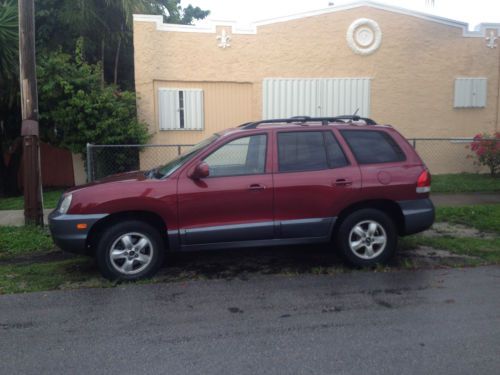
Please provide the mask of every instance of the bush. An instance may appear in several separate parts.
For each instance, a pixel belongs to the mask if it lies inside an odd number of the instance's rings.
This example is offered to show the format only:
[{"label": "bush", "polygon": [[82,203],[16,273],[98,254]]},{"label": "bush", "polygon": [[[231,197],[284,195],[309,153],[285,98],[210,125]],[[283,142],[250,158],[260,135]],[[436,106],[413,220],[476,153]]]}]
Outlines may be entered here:
[{"label": "bush", "polygon": [[474,137],[473,141],[470,145],[470,148],[474,153],[478,159],[477,163],[481,165],[487,166],[490,170],[491,176],[495,176],[500,170],[500,132],[497,132],[492,135],[486,134],[479,134]]},{"label": "bush", "polygon": [[40,127],[43,131],[42,137],[53,144],[67,148],[76,153],[85,153],[87,143],[104,144],[142,144],[146,142],[148,137],[146,124],[137,121],[135,93],[128,91],[120,91],[114,86],[101,84],[101,66],[88,64],[77,56],[74,61],[70,55],[60,52],[53,52],[39,59],[38,73],[40,112]]}]

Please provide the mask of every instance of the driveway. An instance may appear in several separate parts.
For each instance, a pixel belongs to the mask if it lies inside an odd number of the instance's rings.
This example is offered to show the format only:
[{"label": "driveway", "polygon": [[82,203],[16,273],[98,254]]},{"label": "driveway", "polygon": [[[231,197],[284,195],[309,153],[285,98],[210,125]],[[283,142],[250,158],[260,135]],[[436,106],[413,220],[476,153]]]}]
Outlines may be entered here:
[{"label": "driveway", "polygon": [[491,374],[500,372],[500,267],[379,273],[357,271],[333,276],[257,276],[245,279],[195,281],[149,285],[127,285],[110,289],[89,289],[0,296],[0,373],[47,374],[276,374],[402,374],[423,373],[456,374]]}]

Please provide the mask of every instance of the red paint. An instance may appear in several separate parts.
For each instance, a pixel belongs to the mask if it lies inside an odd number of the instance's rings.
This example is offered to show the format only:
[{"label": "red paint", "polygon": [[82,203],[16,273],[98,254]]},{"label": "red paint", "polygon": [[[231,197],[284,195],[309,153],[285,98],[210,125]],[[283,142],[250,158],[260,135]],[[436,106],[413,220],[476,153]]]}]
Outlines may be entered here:
[{"label": "red paint", "polygon": [[[330,217],[337,216],[344,209],[353,204],[368,200],[379,199],[394,201],[427,198],[429,193],[416,193],[417,181],[426,168],[422,161],[404,138],[392,127],[345,125],[322,126],[318,125],[303,126],[290,125],[263,125],[254,130],[233,129],[223,132],[219,138],[167,178],[162,180],[146,178],[142,172],[134,172],[113,176],[102,181],[73,189],[73,199],[68,214],[116,213],[123,211],[148,211],[158,214],[164,221],[169,230],[236,224],[243,224],[266,221]],[[346,167],[314,171],[279,173],[277,162],[277,131],[333,131],[350,164]],[[203,159],[221,146],[237,138],[252,134],[267,134],[267,154],[265,173],[253,175],[224,177],[202,177],[205,172],[202,164],[200,177],[191,175]],[[404,162],[373,164],[359,166],[339,131],[342,129],[376,130],[386,132],[392,136],[407,156]]]}]

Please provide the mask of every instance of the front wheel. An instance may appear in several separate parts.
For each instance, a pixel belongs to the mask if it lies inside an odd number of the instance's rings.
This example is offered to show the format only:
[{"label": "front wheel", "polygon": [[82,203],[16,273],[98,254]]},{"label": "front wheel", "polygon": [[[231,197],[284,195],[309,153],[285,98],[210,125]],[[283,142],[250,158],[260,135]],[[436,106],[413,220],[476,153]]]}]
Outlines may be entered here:
[{"label": "front wheel", "polygon": [[339,228],[336,240],[337,246],[343,256],[350,264],[360,267],[366,267],[386,263],[394,254],[397,247],[397,233],[395,225],[393,221],[388,215],[381,211],[374,209],[362,209],[354,212],[344,219]]},{"label": "front wheel", "polygon": [[157,230],[149,224],[139,221],[124,221],[126,222],[117,223],[106,229],[98,243],[96,255],[98,266],[103,276],[111,280],[119,279],[122,280],[135,280],[152,276],[162,266],[164,251],[163,241]]}]

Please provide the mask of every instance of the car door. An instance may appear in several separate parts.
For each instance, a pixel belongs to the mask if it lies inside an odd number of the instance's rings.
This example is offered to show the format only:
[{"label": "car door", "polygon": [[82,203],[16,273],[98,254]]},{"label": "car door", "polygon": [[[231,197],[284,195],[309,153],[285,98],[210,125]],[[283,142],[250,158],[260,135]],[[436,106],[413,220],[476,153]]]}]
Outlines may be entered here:
[{"label": "car door", "polygon": [[275,160],[273,171],[275,195],[275,220],[280,229],[280,238],[323,238],[329,235],[340,209],[356,199],[356,192],[361,188],[360,173],[358,165],[353,165],[344,152],[335,135],[331,129],[321,130],[311,130],[306,129],[298,131],[278,131],[276,135]]},{"label": "car door", "polygon": [[269,150],[269,134],[264,133],[254,134],[231,138],[215,150],[197,161],[208,164],[209,170],[209,176],[198,180],[190,178],[186,172],[179,177],[178,186],[178,196],[179,222],[181,245],[186,246],[219,243],[233,243],[239,241],[270,239],[274,237],[273,222],[273,186],[271,165],[267,161],[271,154]]}]

